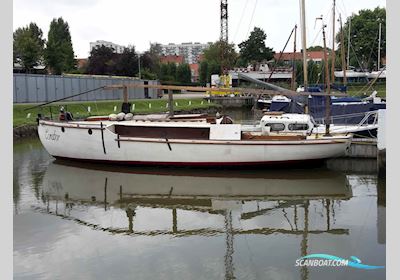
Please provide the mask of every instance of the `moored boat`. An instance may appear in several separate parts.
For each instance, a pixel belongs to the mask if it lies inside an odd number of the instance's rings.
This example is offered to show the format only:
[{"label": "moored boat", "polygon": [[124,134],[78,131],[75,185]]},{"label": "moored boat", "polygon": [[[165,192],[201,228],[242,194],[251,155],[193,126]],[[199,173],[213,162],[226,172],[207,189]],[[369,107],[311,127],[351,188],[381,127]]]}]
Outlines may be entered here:
[{"label": "moored boat", "polygon": [[38,133],[41,141],[48,152],[54,157],[80,160],[122,164],[145,165],[194,166],[236,166],[278,164],[286,164],[300,162],[320,161],[329,158],[344,155],[351,142],[352,135],[304,135],[304,133],[285,133],[273,132],[270,127],[264,126],[258,131],[249,131],[239,124],[230,124],[220,120],[211,120],[206,118],[184,119],[179,119],[114,121],[106,120],[74,121],[61,121],[39,120]]}]

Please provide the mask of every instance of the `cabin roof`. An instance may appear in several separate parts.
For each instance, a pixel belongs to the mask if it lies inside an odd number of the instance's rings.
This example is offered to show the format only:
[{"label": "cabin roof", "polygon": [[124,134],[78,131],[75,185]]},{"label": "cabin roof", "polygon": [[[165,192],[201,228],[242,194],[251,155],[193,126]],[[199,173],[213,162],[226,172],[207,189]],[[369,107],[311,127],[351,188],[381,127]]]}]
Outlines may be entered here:
[{"label": "cabin roof", "polygon": [[307,122],[310,120],[310,116],[305,114],[284,114],[280,115],[265,115],[262,117],[262,121],[280,121],[289,122],[287,121],[294,122]]}]

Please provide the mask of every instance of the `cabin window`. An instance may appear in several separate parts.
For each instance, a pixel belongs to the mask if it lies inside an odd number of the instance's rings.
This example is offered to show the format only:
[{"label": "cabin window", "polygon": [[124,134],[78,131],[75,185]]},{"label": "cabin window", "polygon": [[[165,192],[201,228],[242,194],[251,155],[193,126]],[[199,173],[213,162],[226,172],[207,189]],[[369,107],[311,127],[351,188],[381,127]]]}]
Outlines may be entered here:
[{"label": "cabin window", "polygon": [[65,128],[63,127],[61,127],[61,131],[64,132],[65,132]]},{"label": "cabin window", "polygon": [[296,123],[294,124],[290,124],[288,125],[288,129],[292,131],[299,130],[308,130],[309,127],[308,124]]},{"label": "cabin window", "polygon": [[199,128],[191,127],[157,127],[133,126],[115,125],[115,133],[123,137],[141,137],[145,138],[180,139],[209,139],[210,131],[209,127],[197,127]]},{"label": "cabin window", "polygon": [[88,129],[88,134],[91,135],[92,135],[93,131],[92,133],[92,129]]},{"label": "cabin window", "polygon": [[285,129],[285,125],[282,123],[268,123],[264,126],[268,126],[270,127],[270,131],[283,131]]}]

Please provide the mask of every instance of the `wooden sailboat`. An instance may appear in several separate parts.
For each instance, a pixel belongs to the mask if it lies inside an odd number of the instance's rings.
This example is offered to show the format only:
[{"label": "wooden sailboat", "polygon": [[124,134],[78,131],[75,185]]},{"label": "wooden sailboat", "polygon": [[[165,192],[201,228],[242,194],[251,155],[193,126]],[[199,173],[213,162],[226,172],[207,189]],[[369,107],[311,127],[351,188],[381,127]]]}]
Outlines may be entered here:
[{"label": "wooden sailboat", "polygon": [[234,124],[222,119],[204,118],[174,119],[173,112],[168,118],[160,120],[133,119],[129,120],[102,120],[59,121],[40,119],[38,127],[39,137],[45,148],[51,155],[57,158],[64,158],[85,161],[92,161],[116,164],[146,165],[191,166],[239,166],[277,164],[287,164],[299,162],[319,161],[328,158],[344,155],[351,142],[351,135],[339,135],[328,137],[293,132],[289,134],[274,130],[269,126],[262,127],[261,131],[246,131],[241,124]]}]

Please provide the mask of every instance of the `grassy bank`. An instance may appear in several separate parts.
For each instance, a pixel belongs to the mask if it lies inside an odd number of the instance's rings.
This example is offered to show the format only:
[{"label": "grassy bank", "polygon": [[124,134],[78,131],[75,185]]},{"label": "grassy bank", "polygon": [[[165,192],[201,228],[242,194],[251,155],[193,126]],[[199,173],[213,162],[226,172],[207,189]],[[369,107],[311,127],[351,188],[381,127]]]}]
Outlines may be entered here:
[{"label": "grassy bank", "polygon": [[[366,90],[367,90],[368,86],[362,85],[349,85],[348,88],[348,94],[351,96],[365,96],[363,95]],[[380,97],[385,98],[386,96],[386,84],[378,84],[373,86],[368,90],[367,95],[371,94],[375,89],[378,93],[377,96]]]},{"label": "grassy bank", "polygon": [[[74,118],[80,118],[92,115],[108,115],[112,113],[117,113],[121,111],[121,103],[120,99],[115,101],[80,102],[62,102],[54,103],[45,107],[32,109],[28,111],[24,110],[26,109],[35,105],[36,104],[15,104],[13,110],[13,126],[17,127],[29,124],[35,124],[37,115],[39,113],[48,117],[52,113],[54,117],[58,116],[61,105],[64,106],[66,110],[71,112],[74,116]],[[166,106],[168,100],[161,99],[155,100],[151,99],[149,100],[131,100],[132,107],[134,107],[134,113],[138,114],[155,113],[165,112],[169,110]],[[180,99],[174,100],[174,111],[201,109],[219,106],[213,103],[208,103],[206,100],[200,99]],[[88,107],[90,107],[90,114],[88,111]],[[116,107],[116,111],[114,111],[115,105]]]}]

